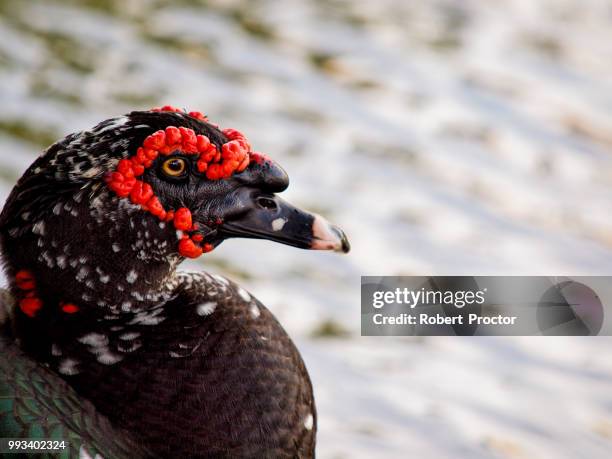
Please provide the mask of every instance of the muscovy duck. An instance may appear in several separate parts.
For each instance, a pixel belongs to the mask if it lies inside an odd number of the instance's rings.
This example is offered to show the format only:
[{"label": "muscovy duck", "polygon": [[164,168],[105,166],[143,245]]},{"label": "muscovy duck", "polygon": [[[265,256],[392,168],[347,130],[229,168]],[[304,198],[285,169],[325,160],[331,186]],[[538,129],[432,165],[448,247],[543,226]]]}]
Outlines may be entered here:
[{"label": "muscovy duck", "polygon": [[167,106],[103,121],[90,130],[72,134],[48,148],[27,170],[11,193],[0,216],[0,242],[9,289],[0,298],[0,437],[30,437],[64,439],[71,444],[66,457],[138,458],[145,457],[314,458],[316,414],[310,379],[299,352],[274,316],[249,292],[223,277],[202,272],[181,272],[176,267],[186,258],[195,258],[214,249],[225,239],[238,237],[266,239],[306,249],[349,251],[345,233],[319,216],[298,209],[275,195],[288,187],[288,176],[281,167],[265,155],[252,151],[247,139],[235,129],[219,129],[202,114]]}]

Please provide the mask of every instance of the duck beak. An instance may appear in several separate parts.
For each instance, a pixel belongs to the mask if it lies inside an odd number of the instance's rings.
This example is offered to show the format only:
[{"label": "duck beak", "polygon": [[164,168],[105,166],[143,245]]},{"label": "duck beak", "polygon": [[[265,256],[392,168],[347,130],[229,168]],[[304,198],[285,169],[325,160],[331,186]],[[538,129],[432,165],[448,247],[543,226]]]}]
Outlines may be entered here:
[{"label": "duck beak", "polygon": [[241,209],[233,216],[229,216],[219,228],[220,235],[224,238],[240,237],[247,238],[265,239],[304,249],[319,250],[330,250],[346,253],[350,251],[350,245],[344,232],[319,215],[302,210],[273,194],[251,189],[243,188],[234,201],[234,209]]}]

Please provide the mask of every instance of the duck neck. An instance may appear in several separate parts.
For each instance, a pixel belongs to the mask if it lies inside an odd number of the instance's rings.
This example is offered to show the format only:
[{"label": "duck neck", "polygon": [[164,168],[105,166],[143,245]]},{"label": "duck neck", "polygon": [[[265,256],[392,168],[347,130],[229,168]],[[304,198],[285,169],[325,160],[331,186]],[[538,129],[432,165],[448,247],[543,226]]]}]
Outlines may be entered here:
[{"label": "duck neck", "polygon": [[176,286],[176,267],[183,260],[173,249],[177,237],[165,224],[142,212],[136,207],[105,194],[88,203],[78,202],[73,199],[58,202],[46,218],[26,222],[15,235],[4,236],[3,251],[11,286],[22,314],[31,319],[55,319],[75,315],[105,316],[140,312],[168,300]]}]

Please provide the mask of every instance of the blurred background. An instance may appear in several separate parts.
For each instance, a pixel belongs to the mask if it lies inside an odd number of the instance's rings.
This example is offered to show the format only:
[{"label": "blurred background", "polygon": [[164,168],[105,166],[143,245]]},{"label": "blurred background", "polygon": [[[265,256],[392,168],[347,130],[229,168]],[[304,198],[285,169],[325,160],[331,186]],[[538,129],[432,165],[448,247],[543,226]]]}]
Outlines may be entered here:
[{"label": "blurred background", "polygon": [[607,0],[340,1],[140,0],[32,1],[0,0],[0,201],[4,201],[13,184],[44,147],[67,134],[129,111],[167,104],[203,111],[222,126],[240,128],[259,151],[266,152],[286,168],[292,180],[287,199],[324,215],[347,231],[354,249],[348,256],[308,252],[260,241],[232,240],[191,266],[225,274],[245,286],[271,308],[298,344],[312,376],[319,410],[318,458],[326,459],[355,458],[608,458],[612,449],[612,341],[608,338],[362,338],[359,329],[361,275],[493,274],[612,275],[612,3]]}]

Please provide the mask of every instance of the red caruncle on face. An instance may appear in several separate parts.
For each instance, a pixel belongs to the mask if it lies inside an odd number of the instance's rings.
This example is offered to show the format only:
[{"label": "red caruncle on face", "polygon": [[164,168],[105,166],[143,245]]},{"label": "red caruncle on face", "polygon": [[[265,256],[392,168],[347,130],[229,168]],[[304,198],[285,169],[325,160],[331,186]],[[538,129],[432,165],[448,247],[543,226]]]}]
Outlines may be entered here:
[{"label": "red caruncle on face", "polygon": [[[219,180],[228,178],[234,173],[242,172],[250,163],[250,145],[246,139],[238,130],[224,128],[223,133],[229,140],[223,145],[220,152],[205,135],[197,134],[190,128],[169,126],[148,136],[133,156],[119,161],[115,171],[108,174],[106,178],[107,185],[118,197],[127,198],[162,221],[173,222],[175,229],[183,232],[178,248],[179,253],[184,257],[195,258],[214,249],[211,244],[204,243],[201,234],[187,234],[197,230],[192,220],[191,211],[185,207],[177,209],[165,209],[149,184],[139,179],[160,155],[167,156],[174,152],[179,151],[183,154],[195,156],[198,171],[206,176],[207,180]],[[189,112],[190,116],[207,122],[206,117],[199,112]],[[152,110],[182,112],[182,110],[167,106]]]}]

